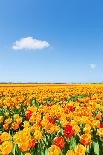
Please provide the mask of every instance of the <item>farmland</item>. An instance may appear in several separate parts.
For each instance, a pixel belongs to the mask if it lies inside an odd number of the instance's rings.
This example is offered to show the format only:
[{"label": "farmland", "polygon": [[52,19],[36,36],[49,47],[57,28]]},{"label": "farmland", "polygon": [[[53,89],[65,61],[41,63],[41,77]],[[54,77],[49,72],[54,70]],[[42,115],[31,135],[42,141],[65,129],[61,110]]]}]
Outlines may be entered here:
[{"label": "farmland", "polygon": [[0,155],[62,155],[103,155],[103,84],[77,84],[73,85],[59,84],[1,84],[0,87]]}]

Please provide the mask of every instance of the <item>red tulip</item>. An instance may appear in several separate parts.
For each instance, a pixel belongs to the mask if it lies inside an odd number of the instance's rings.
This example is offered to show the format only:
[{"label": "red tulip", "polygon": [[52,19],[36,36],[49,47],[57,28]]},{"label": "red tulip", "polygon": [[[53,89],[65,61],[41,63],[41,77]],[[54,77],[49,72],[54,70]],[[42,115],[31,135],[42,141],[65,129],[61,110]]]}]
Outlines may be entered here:
[{"label": "red tulip", "polygon": [[39,120],[37,124],[38,126],[42,126],[41,122],[43,121],[41,120]]},{"label": "red tulip", "polygon": [[26,114],[26,119],[28,119],[29,120],[32,115],[32,111],[28,110]]},{"label": "red tulip", "polygon": [[49,117],[48,119],[50,123],[54,124],[55,123],[53,118]]},{"label": "red tulip", "polygon": [[36,143],[35,144],[35,139],[31,139],[30,144],[31,142],[31,148],[34,148]]},{"label": "red tulip", "polygon": [[72,131],[72,126],[70,125],[66,125],[66,127],[64,129],[63,133],[66,138],[71,138],[74,134],[73,129]]},{"label": "red tulip", "polygon": [[103,128],[103,124],[100,124],[100,128]]},{"label": "red tulip", "polygon": [[56,139],[54,141],[54,145],[58,146],[61,150],[64,146],[64,138],[61,136],[58,137],[56,137]]},{"label": "red tulip", "polygon": [[72,106],[67,106],[65,111],[66,111],[67,114],[71,111],[75,110],[74,109],[74,107]]}]

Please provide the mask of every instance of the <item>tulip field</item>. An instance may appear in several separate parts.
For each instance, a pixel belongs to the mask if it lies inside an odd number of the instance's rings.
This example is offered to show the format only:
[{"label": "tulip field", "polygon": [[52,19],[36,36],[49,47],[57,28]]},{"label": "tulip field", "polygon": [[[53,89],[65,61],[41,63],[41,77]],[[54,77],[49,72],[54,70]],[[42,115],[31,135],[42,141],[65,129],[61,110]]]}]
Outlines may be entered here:
[{"label": "tulip field", "polygon": [[0,155],[103,155],[103,84],[69,84],[0,84]]}]

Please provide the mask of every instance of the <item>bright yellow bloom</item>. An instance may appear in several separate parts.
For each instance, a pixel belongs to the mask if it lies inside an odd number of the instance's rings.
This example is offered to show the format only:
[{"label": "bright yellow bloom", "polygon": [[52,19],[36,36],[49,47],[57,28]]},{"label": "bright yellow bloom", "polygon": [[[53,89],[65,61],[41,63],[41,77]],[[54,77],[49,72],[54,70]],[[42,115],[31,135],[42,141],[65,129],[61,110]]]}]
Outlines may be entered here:
[{"label": "bright yellow bloom", "polygon": [[9,155],[10,152],[12,152],[13,146],[13,144],[9,141],[5,141],[5,143],[4,141],[0,147],[0,150],[2,154],[3,155]]},{"label": "bright yellow bloom", "polygon": [[20,106],[18,105],[15,107],[18,109],[20,109]]},{"label": "bright yellow bloom", "polygon": [[22,152],[29,151],[31,147],[30,142],[31,141],[25,141],[21,143],[18,145],[19,148]]},{"label": "bright yellow bloom", "polygon": [[99,128],[98,130],[97,128],[97,135],[98,135],[103,138],[103,128]]},{"label": "bright yellow bloom", "polygon": [[20,118],[16,119],[16,121],[19,125],[22,121],[22,117],[18,117]]},{"label": "bright yellow bloom", "polygon": [[61,150],[60,149],[59,147],[55,145],[51,145],[51,147],[49,149],[49,154],[47,155],[60,155]]},{"label": "bright yellow bloom", "polygon": [[3,116],[0,116],[0,123],[3,122],[4,119]]},{"label": "bright yellow bloom", "polygon": [[100,127],[100,120],[93,120],[92,123],[92,127],[95,128],[95,127],[98,128]]},{"label": "bright yellow bloom", "polygon": [[91,132],[91,126],[88,124],[86,124],[84,129],[83,130],[84,132],[90,134]]},{"label": "bright yellow bloom", "polygon": [[7,112],[5,112],[5,116],[9,116],[9,113]]},{"label": "bright yellow bloom", "polygon": [[42,132],[39,130],[35,130],[34,135],[34,136],[36,140],[40,140],[42,137]]},{"label": "bright yellow bloom", "polygon": [[28,128],[30,126],[29,121],[25,121],[23,122],[24,124],[24,128]]},{"label": "bright yellow bloom", "polygon": [[75,155],[85,155],[86,150],[86,146],[85,148],[82,144],[78,144],[75,149],[75,151],[74,149]]},{"label": "bright yellow bloom", "polygon": [[80,127],[78,125],[74,125],[73,128],[75,134],[79,133],[80,131]]},{"label": "bright yellow bloom", "polygon": [[67,155],[75,155],[73,150],[68,150],[66,154]]},{"label": "bright yellow bloom", "polygon": [[14,119],[18,119],[19,118],[19,114],[14,114],[13,117]]},{"label": "bright yellow bloom", "polygon": [[3,132],[0,136],[0,138],[2,142],[5,141],[9,140],[10,138],[10,134],[6,132]]},{"label": "bright yellow bloom", "polygon": [[32,155],[30,153],[26,153],[25,155]]}]

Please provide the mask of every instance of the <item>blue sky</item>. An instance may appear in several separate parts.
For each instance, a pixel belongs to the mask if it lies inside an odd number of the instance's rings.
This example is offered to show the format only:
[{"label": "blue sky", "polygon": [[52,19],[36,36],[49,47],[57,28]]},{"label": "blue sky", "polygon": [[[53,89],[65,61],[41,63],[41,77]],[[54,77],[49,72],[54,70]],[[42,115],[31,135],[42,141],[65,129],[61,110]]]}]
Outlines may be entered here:
[{"label": "blue sky", "polygon": [[103,0],[8,0],[0,0],[0,82],[59,82],[99,82],[103,81],[103,8]]}]

